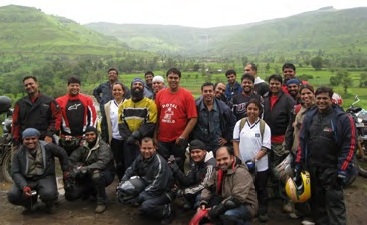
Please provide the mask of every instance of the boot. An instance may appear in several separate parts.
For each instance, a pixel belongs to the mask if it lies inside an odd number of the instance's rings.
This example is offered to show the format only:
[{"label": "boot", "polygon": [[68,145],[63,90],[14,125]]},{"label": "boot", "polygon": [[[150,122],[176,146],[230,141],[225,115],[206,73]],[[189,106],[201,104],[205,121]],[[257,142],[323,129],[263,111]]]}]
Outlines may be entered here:
[{"label": "boot", "polygon": [[49,202],[45,202],[45,209],[46,213],[51,214],[55,214],[56,212],[55,201],[47,201]]},{"label": "boot", "polygon": [[106,205],[104,204],[98,204],[96,208],[95,209],[95,213],[99,214],[104,212],[106,209]]}]

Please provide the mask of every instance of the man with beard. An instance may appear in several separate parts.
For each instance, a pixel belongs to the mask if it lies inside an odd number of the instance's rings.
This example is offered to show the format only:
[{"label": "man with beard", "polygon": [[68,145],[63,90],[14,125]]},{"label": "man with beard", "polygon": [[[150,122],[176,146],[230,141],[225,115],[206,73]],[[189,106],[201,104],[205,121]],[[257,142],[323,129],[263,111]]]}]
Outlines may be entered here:
[{"label": "man with beard", "polygon": [[152,79],[153,81],[154,73],[151,71],[147,71],[144,76],[145,78],[144,92],[144,96],[149,98],[152,99],[153,99],[154,95],[153,84]]},{"label": "man with beard", "polygon": [[253,180],[247,168],[234,154],[233,149],[227,146],[222,146],[216,152],[216,160],[218,169],[205,184],[205,186],[201,194],[200,208],[197,210],[208,210],[208,215],[211,220],[215,222],[220,222],[217,224],[247,224],[247,221],[251,221],[258,209],[258,202],[254,185]]},{"label": "man with beard", "polygon": [[238,120],[239,120],[247,116],[246,112],[247,104],[250,99],[256,99],[261,103],[263,103],[263,99],[260,95],[255,92],[254,91],[254,82],[255,78],[249,74],[245,74],[241,77],[242,93],[238,94],[233,97],[233,106],[232,110],[237,119]]},{"label": "man with beard", "polygon": [[[103,115],[104,109],[104,104],[113,99],[112,92],[112,85],[116,82],[118,82],[118,73],[117,69],[111,67],[108,71],[108,81],[104,83],[101,84],[93,90],[93,95],[96,99],[97,101],[100,105],[100,111]],[[126,98],[130,98],[130,90],[124,85],[125,92],[124,97]]]},{"label": "man with beard", "polygon": [[49,143],[53,141],[53,135],[58,133],[60,129],[61,115],[60,107],[54,99],[48,96],[42,94],[38,89],[39,85],[36,77],[32,76],[25,76],[23,80],[24,87],[28,95],[22,98],[15,103],[12,119],[12,133],[14,141],[14,145],[18,146],[22,139],[21,135],[24,130],[31,127],[37,129],[41,134],[39,138]]},{"label": "man with beard", "polygon": [[124,102],[119,106],[118,113],[119,123],[118,121],[119,131],[121,136],[124,141],[123,153],[123,157],[125,162],[125,170],[128,168],[139,154],[140,153],[139,148],[138,142],[144,137],[153,137],[156,121],[157,123],[157,109],[156,105],[154,101],[144,96],[144,81],[139,78],[134,78],[131,84],[131,93],[132,97]]},{"label": "man with beard", "polygon": [[254,90],[255,92],[263,97],[264,97],[268,94],[269,90],[269,85],[257,75],[257,65],[253,63],[249,63],[245,66],[244,70],[245,74],[249,74],[255,78],[254,83]]},{"label": "man with beard", "polygon": [[97,118],[97,113],[95,108],[93,102],[92,98],[86,95],[80,93],[81,81],[77,78],[72,76],[68,79],[67,94],[56,99],[56,100],[60,106],[62,117],[61,130],[59,144],[62,147],[67,151],[68,155],[74,150],[80,146],[80,142],[85,131],[88,126],[95,126]]},{"label": "man with beard", "polygon": [[289,94],[296,102],[296,104],[301,104],[301,100],[299,90],[301,85],[301,81],[295,78],[288,80],[286,84],[287,85],[287,89]]},{"label": "man with beard", "polygon": [[224,145],[229,144],[232,139],[232,135],[234,126],[236,122],[236,119],[229,107],[222,101],[218,100],[214,97],[214,85],[208,81],[201,86],[201,92],[202,96],[196,100],[196,104],[198,116],[198,120],[191,134],[191,139],[196,139],[201,141],[205,143],[205,149],[208,151],[215,151],[219,147]]},{"label": "man with beard", "polygon": [[159,119],[156,128],[155,137],[158,141],[158,151],[166,160],[170,155],[174,155],[181,170],[183,171],[185,158],[185,153],[189,136],[197,121],[197,111],[194,99],[190,91],[179,86],[181,76],[181,72],[175,68],[171,68],[166,73],[168,88],[159,91],[156,97],[156,103],[158,110]]},{"label": "man with beard", "polygon": [[225,84],[221,82],[218,82],[214,84],[214,92],[216,99],[220,100],[226,103],[226,98],[224,92],[225,94],[225,88],[226,88]]},{"label": "man with beard", "polygon": [[75,185],[71,190],[65,189],[65,198],[70,201],[73,201],[81,197],[83,198],[87,198],[91,195],[95,196],[97,201],[97,205],[95,209],[95,213],[102,213],[106,210],[107,196],[105,188],[113,182],[115,174],[115,170],[113,158],[113,154],[108,144],[107,144],[99,137],[97,129],[94,127],[87,127],[85,134],[85,139],[80,147],[71,154],[69,158],[72,167],[66,177],[71,176],[75,180]]}]

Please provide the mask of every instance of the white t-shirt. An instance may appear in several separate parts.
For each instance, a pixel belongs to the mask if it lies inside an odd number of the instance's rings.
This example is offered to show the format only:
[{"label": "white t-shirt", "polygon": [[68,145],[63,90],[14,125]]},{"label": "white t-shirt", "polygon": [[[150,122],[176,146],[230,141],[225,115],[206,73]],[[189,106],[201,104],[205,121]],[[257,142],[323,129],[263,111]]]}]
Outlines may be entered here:
[{"label": "white t-shirt", "polygon": [[122,104],[123,101],[120,102],[120,104],[117,104],[118,103],[114,100],[112,100],[110,106],[110,116],[112,131],[112,138],[119,140],[122,140],[122,138],[119,132],[118,123],[118,108],[121,103]]},{"label": "white t-shirt", "polygon": [[[271,149],[271,133],[270,128],[266,123],[265,127],[263,140],[261,137],[260,126],[260,118],[254,124],[250,124],[248,120],[244,125],[241,131],[239,131],[240,123],[241,120],[237,121],[236,125],[235,125],[233,133],[233,137],[234,141],[239,141],[239,147],[240,159],[244,162],[248,160],[252,160],[257,154],[261,150],[262,146],[268,149]],[[266,155],[256,162],[256,167],[259,172],[267,170],[269,168],[268,163],[268,155]]]}]

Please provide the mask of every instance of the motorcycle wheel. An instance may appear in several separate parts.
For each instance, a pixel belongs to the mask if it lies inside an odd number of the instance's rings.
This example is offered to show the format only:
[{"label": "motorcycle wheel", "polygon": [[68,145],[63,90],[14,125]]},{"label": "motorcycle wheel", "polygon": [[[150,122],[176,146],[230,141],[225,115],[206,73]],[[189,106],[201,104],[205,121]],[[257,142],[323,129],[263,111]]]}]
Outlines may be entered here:
[{"label": "motorcycle wheel", "polygon": [[359,174],[361,176],[365,178],[367,178],[367,159],[366,150],[365,148],[367,147],[366,145],[367,143],[364,141],[357,150],[356,155]]},{"label": "motorcycle wheel", "polygon": [[10,150],[5,153],[5,154],[2,165],[1,164],[1,169],[4,180],[9,183],[13,183],[13,181],[10,173],[11,167],[11,150]]}]

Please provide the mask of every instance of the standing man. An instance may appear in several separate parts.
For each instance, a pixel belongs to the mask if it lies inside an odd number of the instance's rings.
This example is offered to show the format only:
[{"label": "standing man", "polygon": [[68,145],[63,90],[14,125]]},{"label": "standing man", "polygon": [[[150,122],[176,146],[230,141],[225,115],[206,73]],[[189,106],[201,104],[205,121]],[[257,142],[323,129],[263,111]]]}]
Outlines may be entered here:
[{"label": "standing man", "polygon": [[231,147],[223,146],[216,151],[216,158],[218,170],[214,172],[210,179],[206,183],[201,195],[200,209],[198,210],[208,209],[208,215],[211,220],[215,222],[222,222],[219,224],[246,224],[247,221],[251,221],[258,209],[258,202],[254,185],[253,180],[246,166],[235,156]]},{"label": "standing man", "polygon": [[141,138],[146,137],[153,137],[156,121],[157,123],[157,109],[156,105],[154,101],[144,96],[144,81],[139,78],[135,78],[131,83],[131,91],[132,97],[124,102],[119,106],[118,113],[118,125],[120,134],[124,142],[122,151],[125,164],[125,170],[128,168],[139,154],[140,152],[138,143]]},{"label": "standing man", "polygon": [[302,85],[301,81],[296,78],[295,78],[288,80],[286,84],[287,85],[287,89],[290,96],[295,100],[296,104],[301,104],[300,91],[301,83]]},{"label": "standing man", "polygon": [[196,100],[196,104],[198,116],[197,122],[191,134],[191,139],[196,139],[202,141],[205,145],[205,150],[214,152],[217,148],[224,145],[229,144],[232,139],[233,129],[236,122],[236,119],[231,110],[223,101],[217,100],[214,96],[214,85],[208,81],[201,86],[201,92],[202,96]]},{"label": "standing man", "polygon": [[245,74],[249,74],[255,78],[254,83],[254,88],[255,92],[263,97],[265,97],[269,91],[269,85],[257,75],[257,65],[253,63],[249,63],[245,66],[244,70]]},{"label": "standing man", "polygon": [[79,147],[81,139],[85,131],[88,126],[95,126],[97,117],[96,109],[95,109],[92,98],[86,95],[80,93],[80,87],[81,83],[79,79],[75,77],[71,77],[68,79],[67,94],[56,99],[56,100],[60,106],[62,114],[62,120],[60,137],[59,144],[62,147],[67,151],[68,155],[70,155],[72,151]]},{"label": "standing man", "polygon": [[163,77],[158,75],[159,76],[155,76],[152,81],[152,84],[154,95],[153,99],[155,99],[156,96],[159,91],[165,88],[164,78]]},{"label": "standing man", "polygon": [[61,114],[60,108],[56,101],[52,98],[48,96],[41,94],[38,88],[39,84],[36,77],[32,76],[27,76],[23,78],[23,83],[26,91],[28,95],[24,97],[17,101],[14,107],[13,115],[12,120],[12,133],[14,140],[15,145],[19,145],[22,140],[22,136],[21,135],[24,130],[28,128],[33,128],[37,129],[40,133],[39,139],[44,140],[49,143],[53,141],[53,135],[57,134],[60,130]]},{"label": "standing man", "polygon": [[106,210],[107,196],[105,188],[113,182],[115,174],[115,170],[112,151],[108,145],[99,137],[97,129],[91,126],[86,128],[85,136],[85,140],[79,148],[72,152],[69,158],[72,167],[70,171],[67,175],[74,179],[75,185],[70,190],[66,189],[65,196],[66,200],[72,201],[82,197],[86,198],[93,194],[96,197],[97,205],[95,209],[95,213],[101,213]]},{"label": "standing man", "polygon": [[145,76],[144,94],[144,96],[148,98],[153,99],[154,96],[153,83],[152,81],[154,77],[154,73],[151,71],[147,71],[144,76]]},{"label": "standing man", "polygon": [[[295,103],[293,99],[290,95],[283,93],[282,88],[282,79],[281,75],[274,74],[269,77],[269,83],[270,89],[269,94],[264,100],[264,120],[269,126],[271,130],[271,150],[269,156],[269,165],[272,172],[274,169],[289,153],[289,149],[283,149],[283,143],[285,139],[285,134],[290,120],[291,120]],[[284,211],[290,214],[293,210],[292,206],[288,199],[283,199],[283,211]],[[280,182],[273,173],[272,176],[274,185]]]},{"label": "standing man", "polygon": [[157,149],[153,139],[145,136],[140,142],[140,155],[133,161],[132,166],[128,168],[117,189],[119,194],[118,198],[121,203],[129,203],[135,206],[140,206],[139,210],[141,214],[148,216],[160,218],[162,220],[160,224],[169,224],[172,222],[174,215],[171,203],[174,199],[174,196],[171,190],[174,182],[171,170],[168,165],[166,160],[161,155],[156,152]]},{"label": "standing man", "polygon": [[17,205],[21,205],[25,207],[25,212],[31,212],[36,210],[38,205],[37,201],[38,195],[44,204],[47,213],[55,213],[55,203],[58,198],[58,193],[56,184],[55,167],[55,158],[56,156],[59,160],[61,168],[64,174],[67,172],[69,165],[66,152],[60,147],[52,143],[48,143],[43,141],[38,141],[41,134],[37,129],[31,128],[26,128],[22,134],[22,139],[23,143],[18,150],[14,154],[11,167],[11,175],[14,183],[11,189],[8,193],[8,201],[12,204]]},{"label": "standing man", "polygon": [[231,69],[226,71],[225,75],[227,79],[228,83],[227,82],[225,92],[226,100],[230,105],[231,108],[231,104],[233,96],[242,92],[242,90],[241,86],[236,80],[236,72],[233,70]]},{"label": "standing man", "polygon": [[[233,97],[233,105],[232,110],[237,120],[239,120],[247,116],[246,107],[247,109],[247,103],[248,103],[250,99],[257,99],[262,105],[264,101],[261,95],[257,94],[254,90],[254,77],[248,74],[244,74],[241,78],[242,92],[238,94]],[[261,114],[260,117],[262,116]]]},{"label": "standing man", "polygon": [[282,88],[283,92],[288,94],[287,82],[292,79],[298,79],[300,83],[300,85],[304,84],[308,84],[308,82],[307,81],[303,81],[299,80],[296,76],[296,68],[294,64],[290,63],[285,63],[282,68],[284,79],[283,85]]},{"label": "standing man", "polygon": [[347,224],[346,219],[346,211],[343,193],[343,184],[345,184],[347,176],[347,169],[351,162],[354,155],[357,140],[355,127],[353,119],[339,107],[332,104],[333,89],[326,87],[320,87],[315,92],[317,108],[310,110],[306,115],[303,122],[299,138],[300,142],[295,162],[296,180],[299,179],[302,166],[310,172],[311,180],[311,190],[312,194],[310,203],[311,207],[312,216],[317,224],[334,224],[343,225]]},{"label": "standing man", "polygon": [[174,155],[178,160],[178,165],[183,172],[183,168],[185,159],[185,153],[189,136],[197,122],[197,112],[194,99],[191,93],[186,89],[179,86],[181,76],[181,72],[175,68],[171,68],[166,72],[166,76],[168,84],[168,88],[161,90],[156,97],[156,103],[158,110],[158,118],[155,135],[159,143],[158,151],[166,160],[170,155]]},{"label": "standing man", "polygon": [[[93,95],[96,99],[97,101],[100,105],[100,111],[103,115],[104,109],[104,104],[113,99],[112,92],[112,85],[116,82],[118,82],[118,73],[117,69],[111,67],[108,71],[108,81],[104,83],[101,84],[93,90]],[[126,98],[130,98],[130,90],[124,85],[125,92],[124,97]]]},{"label": "standing man", "polygon": [[218,82],[214,84],[214,92],[216,99],[223,101],[225,103],[226,103],[226,99],[225,94],[226,85],[225,84],[221,82]]}]

